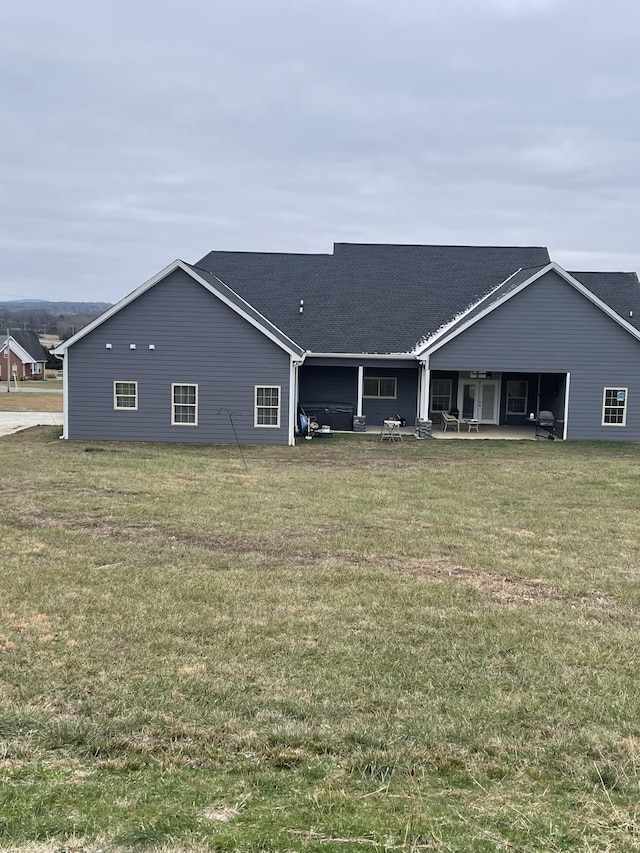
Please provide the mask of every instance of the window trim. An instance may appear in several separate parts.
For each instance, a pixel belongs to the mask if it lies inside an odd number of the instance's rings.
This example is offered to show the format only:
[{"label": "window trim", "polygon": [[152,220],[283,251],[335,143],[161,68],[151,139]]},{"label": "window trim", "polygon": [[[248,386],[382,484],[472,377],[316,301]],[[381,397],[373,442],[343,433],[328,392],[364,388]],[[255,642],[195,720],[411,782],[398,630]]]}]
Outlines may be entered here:
[{"label": "window trim", "polygon": [[[601,425],[604,427],[625,427],[626,425],[627,410],[628,406],[628,387],[623,387],[607,386],[603,388],[602,420]],[[624,401],[622,406],[616,406],[606,405],[607,392],[624,392],[625,396]],[[614,411],[622,410],[623,415],[622,422],[618,423],[610,422],[606,421],[606,417],[607,409]]]},{"label": "window trim", "polygon": [[[113,406],[115,411],[138,411],[138,382],[133,380],[114,380],[113,385]],[[128,394],[117,394],[117,385],[121,385],[125,384],[134,386],[134,395]],[[118,397],[129,397],[134,396],[135,400],[135,404],[133,407],[127,406],[118,406]]]},{"label": "window trim", "polygon": [[[199,387],[197,383],[187,382],[171,382],[171,426],[190,427],[198,426],[199,392]],[[184,422],[186,421],[176,421],[175,416],[176,412],[175,405],[191,405],[191,404],[180,403],[176,404],[174,397],[175,387],[189,387],[195,389],[195,402],[193,406],[195,414],[194,421]]]},{"label": "window trim", "polygon": [[[507,380],[505,404],[505,414],[515,416],[526,416],[527,412],[527,406],[529,391],[529,384],[528,380],[509,379],[511,380]],[[524,396],[510,396],[509,391],[509,384],[524,384],[525,388],[525,392]],[[524,406],[523,411],[512,411],[509,407],[509,403],[511,399],[524,400]]]},{"label": "window trim", "polygon": [[[281,424],[282,392],[281,385],[254,385],[254,428],[280,428]],[[272,406],[258,405],[258,391],[266,389],[276,389],[278,393],[278,406]],[[269,424],[259,423],[259,409],[266,409],[271,411],[275,409],[277,412],[277,423],[273,424]]]},{"label": "window trim", "polygon": [[[363,378],[363,399],[377,399],[386,400],[397,399],[397,377],[393,376],[370,376],[365,374]],[[380,380],[393,381],[394,385],[394,394],[391,396],[384,396],[379,393],[380,389]],[[378,394],[368,394],[364,393],[364,389],[366,381],[376,380],[378,384]]]}]

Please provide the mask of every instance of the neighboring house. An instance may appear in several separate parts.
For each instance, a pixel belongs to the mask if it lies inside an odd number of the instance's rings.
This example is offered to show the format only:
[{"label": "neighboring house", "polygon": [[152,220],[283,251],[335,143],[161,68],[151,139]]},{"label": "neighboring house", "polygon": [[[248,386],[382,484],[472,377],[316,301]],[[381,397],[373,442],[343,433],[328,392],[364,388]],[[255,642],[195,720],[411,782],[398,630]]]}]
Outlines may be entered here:
[{"label": "neighboring house", "polygon": [[0,337],[0,381],[5,381],[14,377],[18,380],[45,380],[45,366],[49,356],[40,343],[36,332],[29,330],[15,330],[9,332],[9,356],[7,356],[7,336]]},{"label": "neighboring house", "polygon": [[193,265],[176,260],[54,351],[65,358],[65,438],[209,442],[294,443],[297,406],[321,412],[337,426],[351,425],[351,415],[363,416],[374,425],[395,414],[411,422],[453,408],[486,424],[526,425],[529,413],[550,409],[560,422],[564,439],[640,440],[640,285],[635,273],[569,273],[550,260],[546,248],[372,245],[336,244],[331,255],[212,252]]}]

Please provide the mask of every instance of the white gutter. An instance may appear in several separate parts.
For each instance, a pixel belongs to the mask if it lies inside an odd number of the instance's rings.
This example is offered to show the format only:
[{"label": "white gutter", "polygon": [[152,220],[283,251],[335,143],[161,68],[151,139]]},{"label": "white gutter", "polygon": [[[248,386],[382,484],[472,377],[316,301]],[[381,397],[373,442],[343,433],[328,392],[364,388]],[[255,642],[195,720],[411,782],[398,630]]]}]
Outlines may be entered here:
[{"label": "white gutter", "polygon": [[379,353],[342,353],[320,352],[307,351],[305,357],[353,359],[365,360],[369,359],[392,360],[406,360],[410,361],[415,360],[416,356],[412,352],[383,354]]}]

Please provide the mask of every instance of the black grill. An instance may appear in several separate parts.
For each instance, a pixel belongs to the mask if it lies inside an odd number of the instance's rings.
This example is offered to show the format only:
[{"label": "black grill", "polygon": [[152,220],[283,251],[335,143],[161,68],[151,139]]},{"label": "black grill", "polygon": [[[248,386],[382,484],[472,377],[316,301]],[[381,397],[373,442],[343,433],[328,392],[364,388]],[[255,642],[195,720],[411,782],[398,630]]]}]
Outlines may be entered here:
[{"label": "black grill", "polygon": [[538,411],[536,419],[536,429],[535,438],[543,437],[552,440],[556,439],[555,438],[556,419],[552,411]]}]

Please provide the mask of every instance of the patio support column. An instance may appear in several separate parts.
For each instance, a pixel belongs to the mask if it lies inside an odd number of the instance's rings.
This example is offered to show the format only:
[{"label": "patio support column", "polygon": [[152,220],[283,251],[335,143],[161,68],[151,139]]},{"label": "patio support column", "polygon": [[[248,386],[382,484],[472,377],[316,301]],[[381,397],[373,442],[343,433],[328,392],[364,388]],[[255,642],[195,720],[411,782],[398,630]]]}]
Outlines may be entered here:
[{"label": "patio support column", "polygon": [[428,402],[430,397],[430,370],[428,366],[428,361],[420,363],[421,369],[419,377],[419,396],[418,417],[422,419],[427,419],[429,414]]},{"label": "patio support column", "polygon": [[567,440],[568,428],[569,406],[569,402],[570,382],[571,374],[567,372],[565,382],[565,396],[563,416],[564,420],[563,427],[563,440]]},{"label": "patio support column", "polygon": [[357,416],[360,417],[363,415],[363,398],[364,376],[364,365],[359,365],[357,369]]}]

